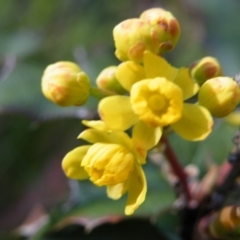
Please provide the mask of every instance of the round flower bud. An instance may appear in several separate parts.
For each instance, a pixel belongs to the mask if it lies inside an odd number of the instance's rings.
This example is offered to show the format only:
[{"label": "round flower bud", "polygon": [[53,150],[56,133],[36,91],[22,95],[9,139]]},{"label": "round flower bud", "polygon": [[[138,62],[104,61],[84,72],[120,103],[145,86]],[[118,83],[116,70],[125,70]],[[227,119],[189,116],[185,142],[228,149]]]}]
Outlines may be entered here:
[{"label": "round flower bud", "polygon": [[231,113],[225,118],[225,120],[226,122],[232,125],[236,126],[240,126],[240,111],[235,111]]},{"label": "round flower bud", "polygon": [[102,143],[94,143],[89,149],[87,153],[84,157],[82,161],[81,165],[89,175],[91,180],[95,185],[100,186],[106,185],[109,186],[118,184],[123,182],[127,180],[133,169],[134,163],[134,155],[127,149],[125,147],[118,144]]},{"label": "round flower bud", "polygon": [[88,77],[81,69],[78,65],[72,62],[62,61],[49,65],[45,70],[42,79],[42,91],[46,98],[60,106],[80,106],[84,104],[87,100],[89,95],[90,87],[90,81]]},{"label": "round flower bud", "polygon": [[208,56],[209,57],[205,57],[193,63],[191,67],[190,65],[190,73],[192,77],[193,78],[197,81],[200,86],[207,80],[213,78],[220,76],[222,76],[222,69],[219,63],[215,58]]},{"label": "round flower bud", "polygon": [[123,94],[126,92],[124,88],[121,86],[116,77],[116,74],[117,66],[109,66],[101,71],[96,80],[96,83],[99,88],[110,91],[115,92],[119,94]]},{"label": "round flower bud", "polygon": [[116,26],[113,30],[113,35],[116,49],[115,54],[117,58],[121,61],[131,60],[137,62],[143,62],[143,54],[146,49],[153,52],[157,52],[157,49],[153,49],[152,44],[151,36],[150,31],[151,33],[151,28],[149,24],[139,19],[135,18],[133,19],[129,19],[122,22]]},{"label": "round flower bud", "polygon": [[151,33],[150,31],[152,43],[154,47],[152,48],[157,49],[156,53],[161,54],[168,51],[172,50],[176,45],[179,39],[181,31],[180,26],[176,18],[169,12],[161,8],[153,8],[143,12],[140,17],[140,19],[150,24],[151,26]]},{"label": "round flower bud", "polygon": [[206,81],[201,87],[199,91],[198,96],[199,104],[207,108],[214,117],[224,117],[231,113],[236,107],[238,104],[240,100],[240,92],[239,85],[232,78],[228,77],[216,77],[218,78],[213,78]]}]

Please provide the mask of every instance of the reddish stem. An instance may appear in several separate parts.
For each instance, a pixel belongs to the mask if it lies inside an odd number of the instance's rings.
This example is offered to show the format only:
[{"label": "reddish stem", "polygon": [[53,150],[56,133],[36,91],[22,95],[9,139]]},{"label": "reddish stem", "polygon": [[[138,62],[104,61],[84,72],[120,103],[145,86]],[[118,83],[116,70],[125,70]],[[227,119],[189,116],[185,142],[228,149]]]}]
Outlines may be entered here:
[{"label": "reddish stem", "polygon": [[171,147],[167,138],[166,137],[162,137],[161,140],[162,144],[163,142],[165,146],[165,152],[164,152],[171,167],[173,172],[178,178],[186,197],[187,203],[189,203],[191,199],[191,196],[187,181],[187,175],[184,170],[182,166],[180,164],[174,152]]}]

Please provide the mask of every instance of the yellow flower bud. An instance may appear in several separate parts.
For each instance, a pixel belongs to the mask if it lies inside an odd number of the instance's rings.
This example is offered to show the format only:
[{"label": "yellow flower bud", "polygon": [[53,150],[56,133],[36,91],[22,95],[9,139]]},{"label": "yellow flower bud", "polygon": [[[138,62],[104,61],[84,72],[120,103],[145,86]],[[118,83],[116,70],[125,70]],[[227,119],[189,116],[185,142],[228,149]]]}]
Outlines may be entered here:
[{"label": "yellow flower bud", "polygon": [[173,49],[176,45],[179,39],[181,31],[180,26],[176,18],[169,12],[161,8],[153,8],[145,11],[141,14],[140,19],[150,24],[151,26],[151,33],[150,31],[152,43],[155,46],[152,48],[156,49],[157,47],[157,53],[161,54],[167,51],[169,51]]},{"label": "yellow flower bud", "polygon": [[60,106],[80,106],[84,104],[87,100],[89,95],[90,87],[90,82],[88,77],[81,69],[78,65],[72,62],[62,61],[49,65],[45,70],[42,79],[42,91],[46,98],[50,100],[56,104]]},{"label": "yellow flower bud", "polygon": [[198,96],[199,104],[207,108],[214,117],[224,117],[231,113],[236,107],[238,104],[240,100],[240,90],[238,85],[236,81],[229,77],[216,77],[218,78],[213,78],[206,81],[200,88]]},{"label": "yellow flower bud", "polygon": [[235,111],[231,113],[225,118],[225,120],[226,122],[232,125],[236,126],[240,126],[240,111]]},{"label": "yellow flower bud", "polygon": [[122,146],[118,144],[94,143],[89,149],[87,153],[84,157],[81,164],[85,169],[85,170],[89,175],[91,180],[94,184],[99,186],[108,185],[112,186],[123,182],[128,179],[129,176],[132,171],[134,164],[134,156],[129,150]]},{"label": "yellow flower bud", "polygon": [[121,86],[116,77],[116,74],[117,66],[109,66],[101,71],[96,80],[96,83],[99,88],[110,91],[115,92],[119,94],[123,94],[126,92],[124,88]]},{"label": "yellow flower bud", "polygon": [[152,49],[151,37],[150,32],[151,28],[149,24],[139,19],[135,18],[133,19],[129,19],[122,22],[116,26],[113,30],[113,35],[116,49],[115,54],[119,60],[123,61],[130,60],[137,62],[142,62],[143,60],[143,54],[145,50],[147,50],[155,52],[158,51],[156,49]]},{"label": "yellow flower bud", "polygon": [[207,80],[213,78],[220,76],[222,76],[222,69],[219,62],[215,58],[208,56],[210,57],[205,57],[198,61],[194,62],[190,68],[190,72],[192,77],[193,78],[197,81],[200,86]]},{"label": "yellow flower bud", "polygon": [[232,240],[233,239],[239,239],[239,236],[237,230],[239,228],[240,222],[240,210],[239,206],[225,206],[217,212],[213,213],[211,217],[211,221],[206,230],[210,234],[211,234],[212,239],[230,239],[232,238],[228,236],[233,236]]}]

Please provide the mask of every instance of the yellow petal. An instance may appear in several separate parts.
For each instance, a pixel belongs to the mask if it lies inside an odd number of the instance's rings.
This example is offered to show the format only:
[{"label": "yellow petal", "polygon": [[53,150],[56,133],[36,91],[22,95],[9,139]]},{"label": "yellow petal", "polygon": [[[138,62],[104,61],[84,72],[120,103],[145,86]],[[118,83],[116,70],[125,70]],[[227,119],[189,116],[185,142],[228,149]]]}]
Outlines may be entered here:
[{"label": "yellow petal", "polygon": [[184,100],[185,100],[193,96],[197,93],[199,89],[199,85],[191,78],[189,74],[189,70],[186,68],[183,68],[179,69],[177,74],[173,81],[176,84],[181,88],[183,92],[183,96]]},{"label": "yellow petal", "polygon": [[108,197],[114,200],[116,200],[120,198],[121,198],[122,195],[127,191],[128,185],[128,181],[124,181],[126,182],[122,183],[112,186],[107,186],[107,193]]},{"label": "yellow petal", "polygon": [[[97,129],[86,129],[77,137],[83,139],[86,141],[90,143],[96,143],[100,142],[105,143],[114,143],[125,146],[125,147],[131,151],[133,146],[132,141],[132,140],[128,135],[127,133],[119,131],[107,130],[101,130],[101,131]],[[87,121],[83,120],[83,122],[88,122],[85,125],[91,126],[96,125],[91,123],[98,122],[103,122],[101,121]]]},{"label": "yellow petal", "polygon": [[160,139],[162,134],[162,130],[161,127],[152,127],[148,125],[142,121],[138,121],[134,126],[132,135],[133,143],[137,151],[140,155],[140,156],[143,155],[142,158],[142,159],[144,162],[141,161],[142,164],[145,163],[145,157],[146,150],[148,150],[152,148],[158,143]]},{"label": "yellow petal", "polygon": [[104,98],[100,102],[98,108],[99,113],[102,119],[106,124],[109,129],[123,131],[129,128],[139,120],[138,116],[135,115],[132,109],[130,101],[130,98],[126,96],[112,96]]},{"label": "yellow petal", "polygon": [[142,165],[135,164],[134,170],[133,171],[129,180],[128,195],[127,203],[125,209],[125,213],[126,215],[130,215],[133,214],[136,209],[144,202],[147,189],[147,187],[145,175],[141,166]]},{"label": "yellow petal", "polygon": [[168,80],[172,81],[175,77],[178,71],[179,70],[173,67],[163,58],[152,53],[148,51],[145,51],[144,54],[144,66],[146,77],[147,78],[165,77]]},{"label": "yellow petal", "polygon": [[81,168],[81,162],[83,158],[87,152],[90,147],[90,145],[84,145],[86,146],[81,146],[74,149],[68,153],[67,154],[64,158],[62,162],[62,167],[64,172],[66,176],[73,179],[77,179],[82,180],[80,179],[85,179],[89,178],[89,176],[82,166]]},{"label": "yellow petal", "polygon": [[82,122],[84,125],[89,127],[95,129],[102,131],[104,131],[108,130],[106,125],[103,121],[99,120],[94,121],[96,120],[89,121],[87,120],[83,120]]},{"label": "yellow petal", "polygon": [[106,143],[111,143],[112,141],[112,140],[109,134],[105,131],[101,131],[94,129],[86,129],[77,137],[83,139],[86,141],[90,143],[95,143],[99,142]]},{"label": "yellow petal", "polygon": [[212,129],[213,121],[212,117],[207,109],[201,106],[190,104],[184,104],[183,113],[182,117],[180,120],[170,126],[181,136],[181,137],[187,140],[196,141],[203,140],[211,133]]},{"label": "yellow petal", "polygon": [[118,81],[119,81],[123,88],[124,88],[129,91],[130,91],[133,84],[141,80],[146,78],[144,68],[140,65],[136,63],[131,61],[127,61],[119,65],[116,72],[116,76]]},{"label": "yellow petal", "polygon": [[132,139],[129,137],[127,133],[119,131],[112,131],[110,134],[112,143],[116,143],[125,147],[129,150],[131,151],[133,147]]}]

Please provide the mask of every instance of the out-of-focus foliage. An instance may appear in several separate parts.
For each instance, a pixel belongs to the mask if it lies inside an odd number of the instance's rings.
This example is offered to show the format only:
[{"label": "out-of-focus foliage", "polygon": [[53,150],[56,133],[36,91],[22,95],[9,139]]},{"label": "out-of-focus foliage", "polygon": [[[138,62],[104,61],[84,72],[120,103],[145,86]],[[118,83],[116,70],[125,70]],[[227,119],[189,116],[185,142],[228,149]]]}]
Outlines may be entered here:
[{"label": "out-of-focus foliage", "polygon": [[[174,66],[188,66],[194,61],[208,55],[216,57],[223,66],[223,72],[231,77],[239,73],[240,59],[240,28],[238,27],[240,2],[236,0],[171,1],[165,0],[120,1],[68,0],[34,1],[0,0],[0,145],[0,239],[8,239],[6,234],[20,226],[29,214],[40,205],[52,221],[39,224],[37,229],[31,228],[27,234],[38,232],[36,239],[69,239],[64,237],[68,232],[74,240],[82,234],[78,227],[89,226],[85,223],[78,225],[60,225],[51,232],[54,224],[67,219],[71,216],[97,218],[107,215],[115,215],[122,216],[122,211],[126,198],[118,202],[108,200],[104,189],[92,188],[87,180],[81,183],[68,181],[63,174],[61,168],[61,161],[65,153],[82,143],[76,138],[82,129],[81,119],[97,115],[94,111],[97,101],[91,98],[83,108],[61,108],[47,101],[41,93],[41,77],[46,65],[62,60],[74,61],[80,64],[83,71],[87,72],[93,83],[100,70],[108,66],[119,63],[114,54],[114,45],[112,35],[112,28],[126,18],[138,17],[143,10],[153,7],[162,7],[173,13],[180,22],[182,31],[179,43],[174,51],[165,55]],[[146,201],[136,213],[137,216],[144,216],[148,220],[153,216],[157,233],[151,239],[162,234],[168,239],[177,240],[177,231],[178,221],[175,213],[168,209],[174,201],[174,192],[155,165],[151,162],[145,166],[148,183],[148,191]],[[199,167],[202,175],[206,172],[208,159],[220,164],[226,157],[232,146],[231,139],[237,129],[224,123],[216,123],[214,133],[203,143],[189,143],[181,141],[175,134],[169,138],[183,166],[193,162]],[[105,229],[100,231],[104,239],[121,239],[111,234],[120,230],[109,230],[108,220]],[[132,225],[126,225],[133,234],[137,232]],[[138,235],[132,235],[126,237],[140,239]],[[82,239],[96,239],[93,235]],[[141,236],[148,233],[146,222],[146,230]],[[106,222],[100,220],[99,225]]]}]

